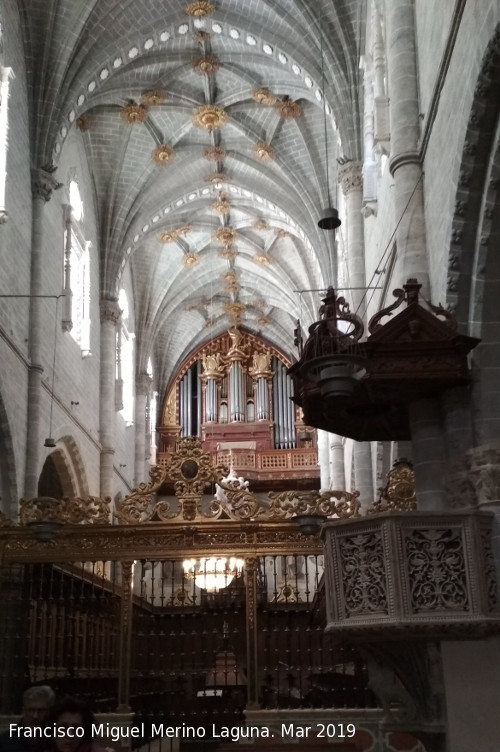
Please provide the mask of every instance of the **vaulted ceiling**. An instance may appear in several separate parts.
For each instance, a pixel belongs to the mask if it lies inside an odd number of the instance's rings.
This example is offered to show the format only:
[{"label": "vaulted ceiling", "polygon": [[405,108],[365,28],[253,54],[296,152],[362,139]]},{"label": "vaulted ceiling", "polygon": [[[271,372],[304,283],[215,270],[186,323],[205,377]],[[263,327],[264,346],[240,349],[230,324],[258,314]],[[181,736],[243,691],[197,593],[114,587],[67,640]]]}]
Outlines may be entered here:
[{"label": "vaulted ceiling", "polygon": [[[79,128],[93,179],[99,227],[102,295],[115,296],[127,263],[133,279],[137,340],[143,369],[151,352],[163,381],[193,347],[227,329],[237,315],[242,324],[291,354],[294,323],[299,316],[308,323],[315,318],[318,294],[296,292],[325,287],[333,278],[335,271],[333,234],[317,229],[320,212],[336,194],[336,156],[360,157],[358,67],[364,0],[214,0],[210,3],[179,0],[26,0],[22,4],[31,92],[33,164],[57,163],[71,129]],[[222,228],[233,229],[221,239],[215,233]],[[328,170],[325,151],[325,127],[328,141]],[[198,110],[208,105],[219,109]]]}]

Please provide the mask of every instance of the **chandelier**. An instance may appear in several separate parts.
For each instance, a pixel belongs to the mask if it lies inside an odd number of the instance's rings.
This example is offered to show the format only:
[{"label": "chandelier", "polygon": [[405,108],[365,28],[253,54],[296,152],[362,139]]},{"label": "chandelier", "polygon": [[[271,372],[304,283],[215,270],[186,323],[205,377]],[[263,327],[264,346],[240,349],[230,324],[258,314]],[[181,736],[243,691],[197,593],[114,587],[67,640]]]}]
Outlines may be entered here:
[{"label": "chandelier", "polygon": [[208,592],[213,593],[217,592],[229,586],[235,577],[241,576],[244,564],[244,560],[233,557],[228,559],[225,557],[209,557],[198,560],[194,559],[184,560],[183,567],[186,578],[193,579],[196,586]]}]

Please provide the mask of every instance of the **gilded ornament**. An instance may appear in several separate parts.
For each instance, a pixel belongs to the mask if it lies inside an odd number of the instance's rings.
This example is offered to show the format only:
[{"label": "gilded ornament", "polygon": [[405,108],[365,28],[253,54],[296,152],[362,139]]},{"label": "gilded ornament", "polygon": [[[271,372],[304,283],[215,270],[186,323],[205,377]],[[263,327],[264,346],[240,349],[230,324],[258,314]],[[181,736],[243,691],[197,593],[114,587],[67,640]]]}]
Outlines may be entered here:
[{"label": "gilded ornament", "polygon": [[91,126],[91,118],[87,115],[83,114],[76,118],[76,125],[79,130],[83,132],[88,131]]},{"label": "gilded ornament", "polygon": [[165,425],[177,425],[177,388],[175,385],[171,390],[166,400],[165,404],[165,408],[163,417],[163,421]]},{"label": "gilded ornament", "polygon": [[227,113],[221,108],[215,105],[204,105],[194,110],[192,114],[192,119],[195,126],[211,131],[221,128],[227,121]]},{"label": "gilded ornament", "polygon": [[221,197],[211,205],[211,209],[216,213],[221,214],[229,214],[231,207],[231,205],[228,199],[224,197]]},{"label": "gilded ornament", "polygon": [[286,230],[281,228],[275,228],[274,230],[274,234],[278,237],[285,238],[283,237],[287,237],[291,234]]},{"label": "gilded ornament", "polygon": [[199,254],[194,252],[190,252],[186,254],[185,254],[183,258],[183,265],[187,267],[192,267],[196,266],[199,262]]},{"label": "gilded ornament", "polygon": [[181,236],[188,234],[192,229],[192,225],[183,225],[169,231],[163,232],[158,235],[158,240],[163,243],[171,243],[178,239]]},{"label": "gilded ornament", "polygon": [[218,146],[213,147],[208,147],[204,150],[203,155],[206,160],[217,162],[223,160],[227,155],[226,150]]},{"label": "gilded ornament", "polygon": [[213,56],[202,56],[194,61],[192,67],[198,74],[203,75],[209,75],[213,74],[218,70],[219,64],[217,58]]},{"label": "gilded ornament", "polygon": [[233,271],[227,271],[220,275],[220,277],[226,289],[231,292],[237,292],[240,288],[238,281],[237,273]]},{"label": "gilded ornament", "polygon": [[121,112],[121,116],[124,121],[130,124],[139,124],[144,123],[147,118],[147,109],[142,105],[130,104],[122,108]]},{"label": "gilded ornament", "polygon": [[223,249],[219,251],[218,256],[226,260],[231,260],[235,258],[237,254],[237,250],[232,247],[228,245],[223,248]]},{"label": "gilded ornament", "polygon": [[108,524],[110,520],[110,499],[91,496],[85,499],[79,497],[56,499],[48,497],[38,497],[27,500],[20,500],[20,525],[26,525],[39,522],[48,522],[73,525],[86,524]]},{"label": "gilded ornament", "polygon": [[254,353],[252,357],[252,365],[249,370],[249,374],[255,378],[262,377],[268,377],[272,376],[271,363],[271,352],[265,352],[263,353]]},{"label": "gilded ornament", "polygon": [[258,252],[258,253],[254,255],[254,260],[258,263],[262,265],[270,265],[271,263],[271,258],[269,254],[265,252]]},{"label": "gilded ornament", "polygon": [[264,219],[260,218],[261,219],[257,219],[252,223],[252,227],[257,230],[266,230],[270,229],[268,222]]},{"label": "gilded ornament", "polygon": [[235,229],[227,226],[216,229],[214,235],[215,239],[221,243],[226,245],[234,241],[237,237],[237,233]]},{"label": "gilded ornament", "polygon": [[192,225],[182,225],[178,227],[176,231],[179,236],[183,236],[188,234],[188,233],[192,231],[193,228]]},{"label": "gilded ornament", "polygon": [[302,113],[302,109],[300,105],[296,102],[291,100],[285,100],[277,102],[274,106],[274,109],[279,116],[286,119],[295,119],[299,117]]},{"label": "gilded ornament", "polygon": [[202,356],[203,371],[202,376],[209,378],[213,378],[218,379],[223,377],[225,373],[225,367],[221,353],[207,353]]},{"label": "gilded ornament", "polygon": [[207,41],[209,40],[211,35],[207,32],[203,30],[197,30],[193,35],[193,37],[196,41],[203,42]]},{"label": "gilded ornament", "polygon": [[217,173],[212,173],[208,175],[207,174],[206,181],[215,184],[226,182],[228,181],[228,175],[222,172],[215,172]]},{"label": "gilded ornament", "polygon": [[410,512],[416,510],[416,501],[415,476],[412,465],[409,461],[403,459],[395,461],[393,469],[388,473],[386,486],[380,492],[380,496],[379,500],[371,505],[366,512],[369,514],[376,514],[388,511]]},{"label": "gilded ornament", "polygon": [[166,93],[161,90],[150,90],[143,93],[141,97],[141,104],[145,106],[155,106],[163,102],[166,98]]},{"label": "gilded ornament", "polygon": [[269,89],[265,88],[254,88],[251,92],[251,98],[259,104],[267,106],[271,106],[275,104],[277,100],[277,98]]},{"label": "gilded ornament", "polygon": [[271,161],[275,158],[275,150],[268,144],[264,142],[258,142],[254,148],[254,152],[259,159],[264,162]]},{"label": "gilded ornament", "polygon": [[202,17],[206,15],[211,14],[214,10],[214,5],[206,0],[199,0],[189,3],[184,10],[184,14],[189,16],[198,17]]},{"label": "gilded ornament", "polygon": [[176,241],[178,237],[178,234],[174,231],[167,231],[160,233],[157,237],[158,241],[164,243],[171,243]]},{"label": "gilded ornament", "polygon": [[266,316],[259,316],[257,319],[257,324],[260,326],[266,326],[270,324],[270,318]]},{"label": "gilded ornament", "polygon": [[156,147],[152,153],[152,157],[155,163],[162,165],[166,165],[170,161],[172,157],[174,152],[173,148],[165,144],[161,144]]},{"label": "gilded ornament", "polygon": [[246,309],[246,307],[244,304],[237,302],[233,302],[225,305],[224,307],[224,311],[229,317],[233,318],[237,318],[239,319]]}]

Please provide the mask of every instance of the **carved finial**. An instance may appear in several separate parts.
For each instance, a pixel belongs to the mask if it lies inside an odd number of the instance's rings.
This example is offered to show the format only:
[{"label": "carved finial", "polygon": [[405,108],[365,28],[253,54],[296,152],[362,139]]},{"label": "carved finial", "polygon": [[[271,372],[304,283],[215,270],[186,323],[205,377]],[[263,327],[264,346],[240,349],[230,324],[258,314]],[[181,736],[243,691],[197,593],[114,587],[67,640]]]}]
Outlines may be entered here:
[{"label": "carved finial", "polygon": [[406,300],[408,306],[414,303],[418,303],[419,293],[422,286],[415,278],[409,278],[403,288],[406,294]]}]

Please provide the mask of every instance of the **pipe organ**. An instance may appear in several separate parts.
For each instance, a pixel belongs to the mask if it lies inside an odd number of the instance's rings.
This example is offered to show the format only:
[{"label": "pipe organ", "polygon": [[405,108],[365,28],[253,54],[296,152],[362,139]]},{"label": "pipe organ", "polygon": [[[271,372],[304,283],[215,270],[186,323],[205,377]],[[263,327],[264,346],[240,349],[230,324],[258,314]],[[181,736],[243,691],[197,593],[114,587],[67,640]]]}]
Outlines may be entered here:
[{"label": "pipe organ", "polygon": [[292,382],[286,371],[289,364],[283,355],[255,335],[233,328],[193,353],[181,368],[164,401],[162,425],[160,429],[163,451],[168,451],[179,437],[195,435],[202,437],[205,450],[214,451],[236,448],[256,450],[293,449],[297,446],[296,429],[296,409],[292,401]]}]

